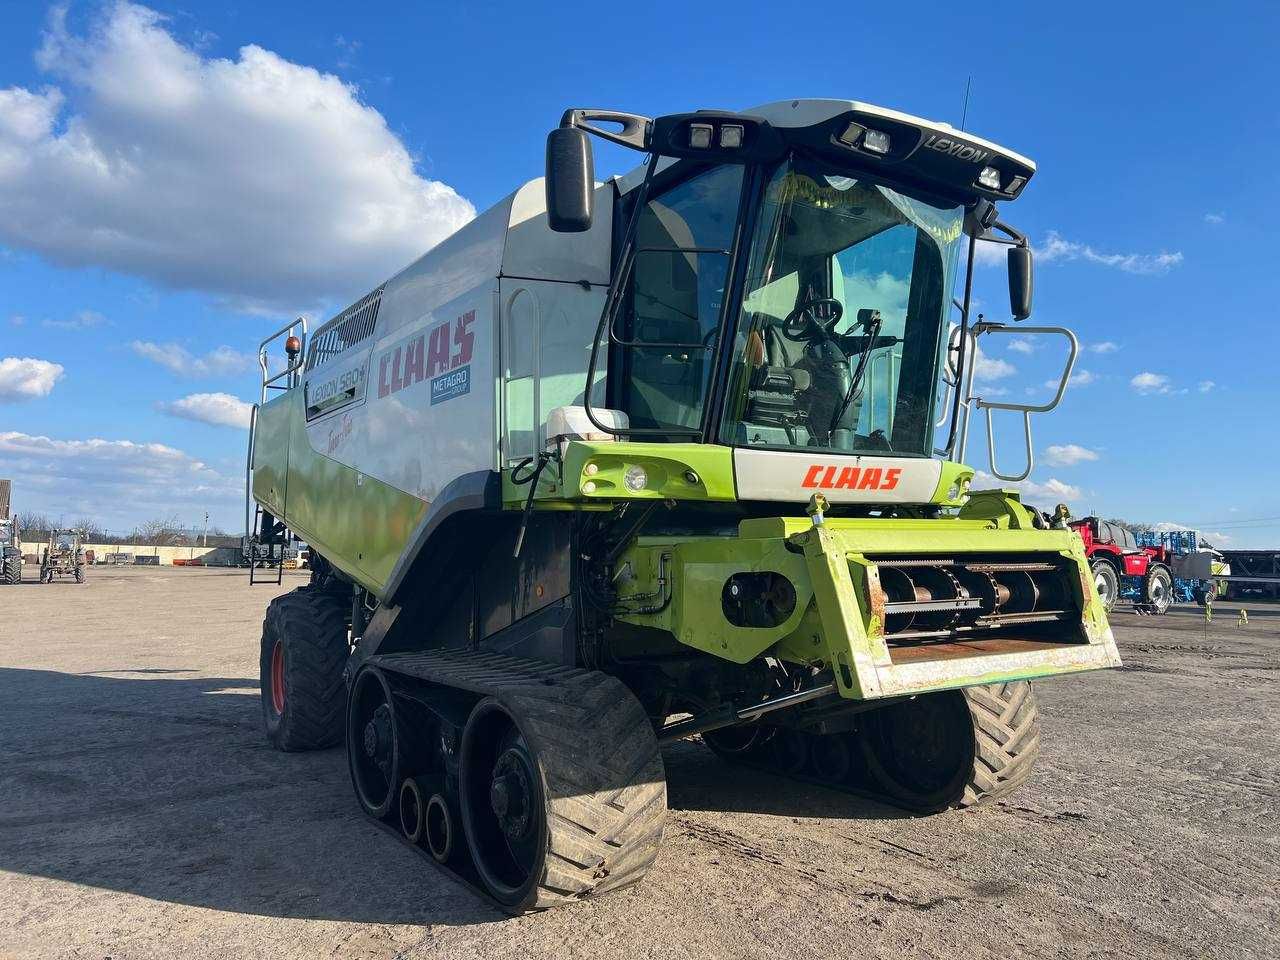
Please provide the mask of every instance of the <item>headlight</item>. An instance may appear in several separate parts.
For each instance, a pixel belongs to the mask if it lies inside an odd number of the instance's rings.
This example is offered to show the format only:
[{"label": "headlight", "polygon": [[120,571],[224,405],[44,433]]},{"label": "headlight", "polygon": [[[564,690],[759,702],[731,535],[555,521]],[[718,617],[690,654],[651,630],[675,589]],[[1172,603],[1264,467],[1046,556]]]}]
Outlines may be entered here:
[{"label": "headlight", "polygon": [[633,492],[638,492],[644,489],[647,485],[647,474],[643,467],[638,465],[634,465],[627,468],[624,473],[623,482],[627,489]]}]

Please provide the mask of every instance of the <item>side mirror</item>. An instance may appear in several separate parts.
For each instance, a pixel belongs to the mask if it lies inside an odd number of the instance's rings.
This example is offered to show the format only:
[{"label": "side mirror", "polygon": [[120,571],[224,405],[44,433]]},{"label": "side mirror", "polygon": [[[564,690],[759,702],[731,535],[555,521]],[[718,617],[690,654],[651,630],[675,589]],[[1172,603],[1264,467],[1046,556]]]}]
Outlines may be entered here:
[{"label": "side mirror", "polygon": [[576,128],[562,127],[551,131],[547,138],[545,190],[548,219],[552,230],[558,232],[584,232],[590,229],[593,218],[594,176],[592,150],[587,132]]},{"label": "side mirror", "polygon": [[1008,275],[1011,313],[1015,320],[1024,320],[1032,314],[1033,275],[1033,256],[1029,246],[1019,245],[1011,247],[1008,252]]}]

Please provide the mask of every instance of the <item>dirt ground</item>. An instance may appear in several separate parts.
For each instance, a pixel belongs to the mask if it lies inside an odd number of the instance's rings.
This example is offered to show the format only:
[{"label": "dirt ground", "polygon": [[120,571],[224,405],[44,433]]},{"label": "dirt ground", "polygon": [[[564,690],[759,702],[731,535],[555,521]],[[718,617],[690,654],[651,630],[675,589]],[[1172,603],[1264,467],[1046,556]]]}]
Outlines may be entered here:
[{"label": "dirt ground", "polygon": [[341,750],[284,756],[269,749],[260,731],[257,668],[259,626],[268,599],[300,582],[292,573],[282,587],[252,587],[240,571],[98,568],[87,582],[0,588],[0,957],[161,957],[724,957],[1274,957],[1280,954],[1280,607],[1254,606],[1243,629],[1222,605],[1207,632],[1199,610],[1183,606],[1165,618],[1139,617],[1123,606],[1114,614],[1124,669],[1039,684],[1045,748],[1035,777],[1015,798],[991,808],[916,819],[871,802],[727,766],[694,741],[666,751],[671,807],[663,852],[647,879],[632,891],[566,910],[509,919],[357,812]]}]

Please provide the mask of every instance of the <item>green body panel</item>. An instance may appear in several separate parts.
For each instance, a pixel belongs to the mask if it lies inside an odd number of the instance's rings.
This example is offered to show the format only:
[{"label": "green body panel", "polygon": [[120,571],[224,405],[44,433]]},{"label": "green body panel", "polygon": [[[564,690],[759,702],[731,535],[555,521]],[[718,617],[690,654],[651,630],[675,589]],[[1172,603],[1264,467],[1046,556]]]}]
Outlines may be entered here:
[{"label": "green body panel", "polygon": [[[545,495],[589,501],[625,499],[654,500],[732,501],[736,499],[731,448],[712,444],[572,441],[567,444],[558,491],[547,491]],[[647,481],[644,488],[633,492],[623,482],[624,473],[635,465],[645,470]]]},{"label": "green body panel", "polygon": [[[829,519],[817,526],[803,516],[743,520],[736,537],[640,538],[621,560],[627,565],[625,597],[663,597],[665,578],[670,600],[619,617],[627,622],[668,631],[683,644],[740,664],[768,654],[793,662],[832,667],[840,694],[851,699],[864,699],[1067,673],[1118,665],[1119,658],[1078,537],[1072,531],[1032,529],[1026,510],[1013,497],[984,497],[981,511],[993,514],[990,518],[890,519]],[[973,655],[895,663],[884,638],[883,607],[877,614],[875,597],[882,597],[876,561],[893,555],[962,557],[966,554],[998,555],[1036,553],[1069,559],[1074,574],[1065,585],[1081,614],[1078,622],[1064,623],[1051,648],[986,653],[975,643]],[[766,571],[785,575],[796,590],[796,608],[776,627],[739,627],[729,623],[722,608],[722,592],[730,575]],[[1004,511],[997,510],[995,500],[1004,500]],[[1010,528],[1025,519],[1028,528]]]},{"label": "green body panel", "polygon": [[[259,409],[254,455],[254,497],[329,561],[378,597],[382,597],[392,570],[410,543],[412,535],[428,506],[426,502],[314,451],[307,436],[301,390],[292,390]],[[281,500],[280,461],[288,466]]]}]

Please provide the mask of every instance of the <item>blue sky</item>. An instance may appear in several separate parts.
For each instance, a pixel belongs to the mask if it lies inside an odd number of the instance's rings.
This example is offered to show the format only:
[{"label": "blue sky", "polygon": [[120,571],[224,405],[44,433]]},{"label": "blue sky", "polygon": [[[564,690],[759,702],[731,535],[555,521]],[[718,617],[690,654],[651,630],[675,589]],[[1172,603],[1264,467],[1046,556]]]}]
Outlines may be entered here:
[{"label": "blue sky", "polygon": [[[0,2],[0,475],[14,474],[16,506],[74,518],[88,514],[114,530],[162,514],[239,529],[244,438],[239,401],[257,399],[249,355],[264,332],[299,310],[317,317],[354,299],[466,219],[541,171],[545,136],[567,106],[606,106],[650,115],[800,97],[855,98],[958,124],[967,76],[973,79],[966,128],[1036,159],[1041,172],[1004,217],[1031,235],[1038,250],[1035,322],[1072,326],[1086,346],[1062,409],[1035,421],[1034,500],[1138,520],[1193,524],[1234,546],[1280,544],[1277,447],[1262,433],[1275,414],[1278,280],[1271,230],[1280,217],[1279,7],[1221,3],[1212,18],[1167,4],[1077,4],[1067,16],[1043,5],[1008,8],[853,3],[810,10],[773,4],[653,4],[638,8],[559,4],[551,14],[532,4],[416,4],[369,15],[346,3],[70,5]],[[1045,387],[1057,347],[988,342],[987,389],[1017,400]],[[1003,268],[991,266],[977,280],[981,307],[999,319],[1006,303]],[[620,172],[634,161],[621,151],[598,151],[598,173]],[[1000,431],[1009,465],[1019,454],[1015,433]],[[968,460],[983,467],[985,446],[975,438]]]}]

